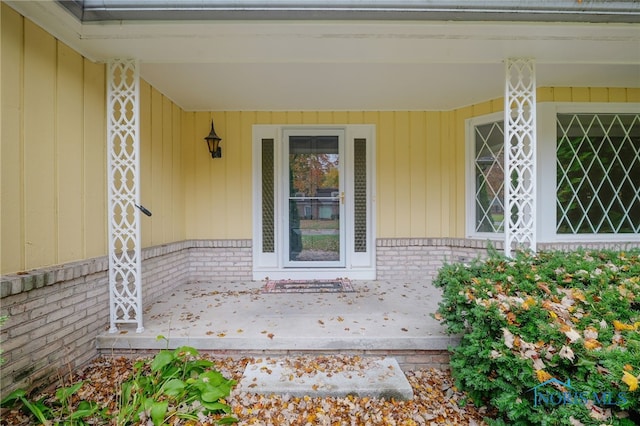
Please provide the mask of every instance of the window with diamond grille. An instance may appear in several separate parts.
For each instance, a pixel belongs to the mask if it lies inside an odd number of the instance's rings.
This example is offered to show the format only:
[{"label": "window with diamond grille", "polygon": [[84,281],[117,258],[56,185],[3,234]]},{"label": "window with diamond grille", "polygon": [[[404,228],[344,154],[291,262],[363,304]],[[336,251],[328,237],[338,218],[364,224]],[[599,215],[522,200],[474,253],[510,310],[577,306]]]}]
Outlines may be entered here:
[{"label": "window with diamond grille", "polygon": [[557,186],[557,215],[556,230],[558,234],[640,233],[640,115],[636,114],[557,114],[557,146],[556,150],[557,166],[556,182]]},{"label": "window with diamond grille", "polygon": [[474,126],[475,149],[474,154],[474,172],[475,178],[474,182],[475,212],[475,232],[498,233],[504,232],[504,127],[503,120]]}]

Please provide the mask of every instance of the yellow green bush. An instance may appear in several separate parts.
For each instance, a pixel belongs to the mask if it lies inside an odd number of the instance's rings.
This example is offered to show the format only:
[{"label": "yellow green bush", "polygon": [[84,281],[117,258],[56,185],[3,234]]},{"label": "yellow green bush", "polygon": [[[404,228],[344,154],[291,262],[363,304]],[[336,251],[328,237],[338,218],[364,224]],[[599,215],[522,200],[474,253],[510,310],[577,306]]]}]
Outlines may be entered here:
[{"label": "yellow green bush", "polygon": [[496,417],[487,421],[494,424],[578,425],[640,425],[640,391],[637,386],[640,376],[640,249],[629,252],[599,251],[520,253],[513,259],[494,254],[487,261],[476,261],[470,265],[456,264],[445,265],[433,283],[443,289],[443,298],[436,316],[443,321],[449,332],[462,335],[460,344],[452,349],[451,368],[458,387],[467,392],[474,403],[493,407]]}]

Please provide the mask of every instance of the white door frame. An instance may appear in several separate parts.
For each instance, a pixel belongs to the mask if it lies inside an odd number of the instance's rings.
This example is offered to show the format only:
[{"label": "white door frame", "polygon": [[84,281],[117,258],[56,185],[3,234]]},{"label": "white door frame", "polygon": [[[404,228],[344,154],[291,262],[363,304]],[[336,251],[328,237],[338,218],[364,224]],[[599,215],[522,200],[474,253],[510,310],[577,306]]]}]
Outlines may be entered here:
[{"label": "white door frame", "polygon": [[[376,279],[375,250],[375,188],[375,125],[253,125],[253,280],[276,279],[331,279],[340,278],[363,279]],[[344,190],[345,194],[344,211],[345,222],[344,267],[290,267],[285,264],[283,252],[286,248],[283,228],[286,224],[285,191],[284,175],[288,166],[285,162],[285,131],[300,130],[305,132],[334,130],[344,132],[344,174]],[[354,197],[347,194],[354,194],[354,173],[353,169],[355,141],[366,143],[366,244],[361,244],[356,250],[354,239],[354,214],[355,206]],[[272,197],[263,197],[263,172],[267,180],[273,180]],[[263,142],[271,146],[273,156],[268,156],[263,166]],[[268,219],[262,211],[274,211]],[[268,221],[263,230],[263,219]],[[359,226],[364,226],[364,221],[360,219]]]}]

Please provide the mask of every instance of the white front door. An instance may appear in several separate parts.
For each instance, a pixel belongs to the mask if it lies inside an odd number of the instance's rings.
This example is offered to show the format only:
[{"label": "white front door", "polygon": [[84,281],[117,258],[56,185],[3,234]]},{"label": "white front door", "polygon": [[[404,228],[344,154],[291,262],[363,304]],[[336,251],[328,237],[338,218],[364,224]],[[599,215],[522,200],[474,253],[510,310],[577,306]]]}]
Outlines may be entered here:
[{"label": "white front door", "polygon": [[344,171],[344,130],[326,129],[292,129],[284,131],[283,172],[284,193],[282,211],[285,212],[282,240],[284,242],[283,263],[286,267],[309,268],[345,266],[345,204]]},{"label": "white front door", "polygon": [[254,279],[334,279],[340,277],[358,279],[375,279],[375,209],[374,205],[375,173],[375,129],[374,125],[304,126],[254,125],[253,130],[253,273]]}]

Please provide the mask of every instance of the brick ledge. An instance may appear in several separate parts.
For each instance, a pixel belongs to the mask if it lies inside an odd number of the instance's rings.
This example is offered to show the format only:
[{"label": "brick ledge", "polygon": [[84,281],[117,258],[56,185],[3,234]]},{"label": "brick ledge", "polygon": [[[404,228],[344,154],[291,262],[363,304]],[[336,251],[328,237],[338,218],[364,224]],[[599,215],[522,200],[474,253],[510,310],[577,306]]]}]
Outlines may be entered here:
[{"label": "brick ledge", "polygon": [[[0,299],[58,283],[79,279],[85,276],[108,271],[109,265],[108,255],[99,257],[21,272],[1,276],[0,287]],[[178,252],[195,248],[252,248],[252,240],[238,239],[236,240],[187,240],[159,245],[142,249],[141,254],[143,261]]]}]

